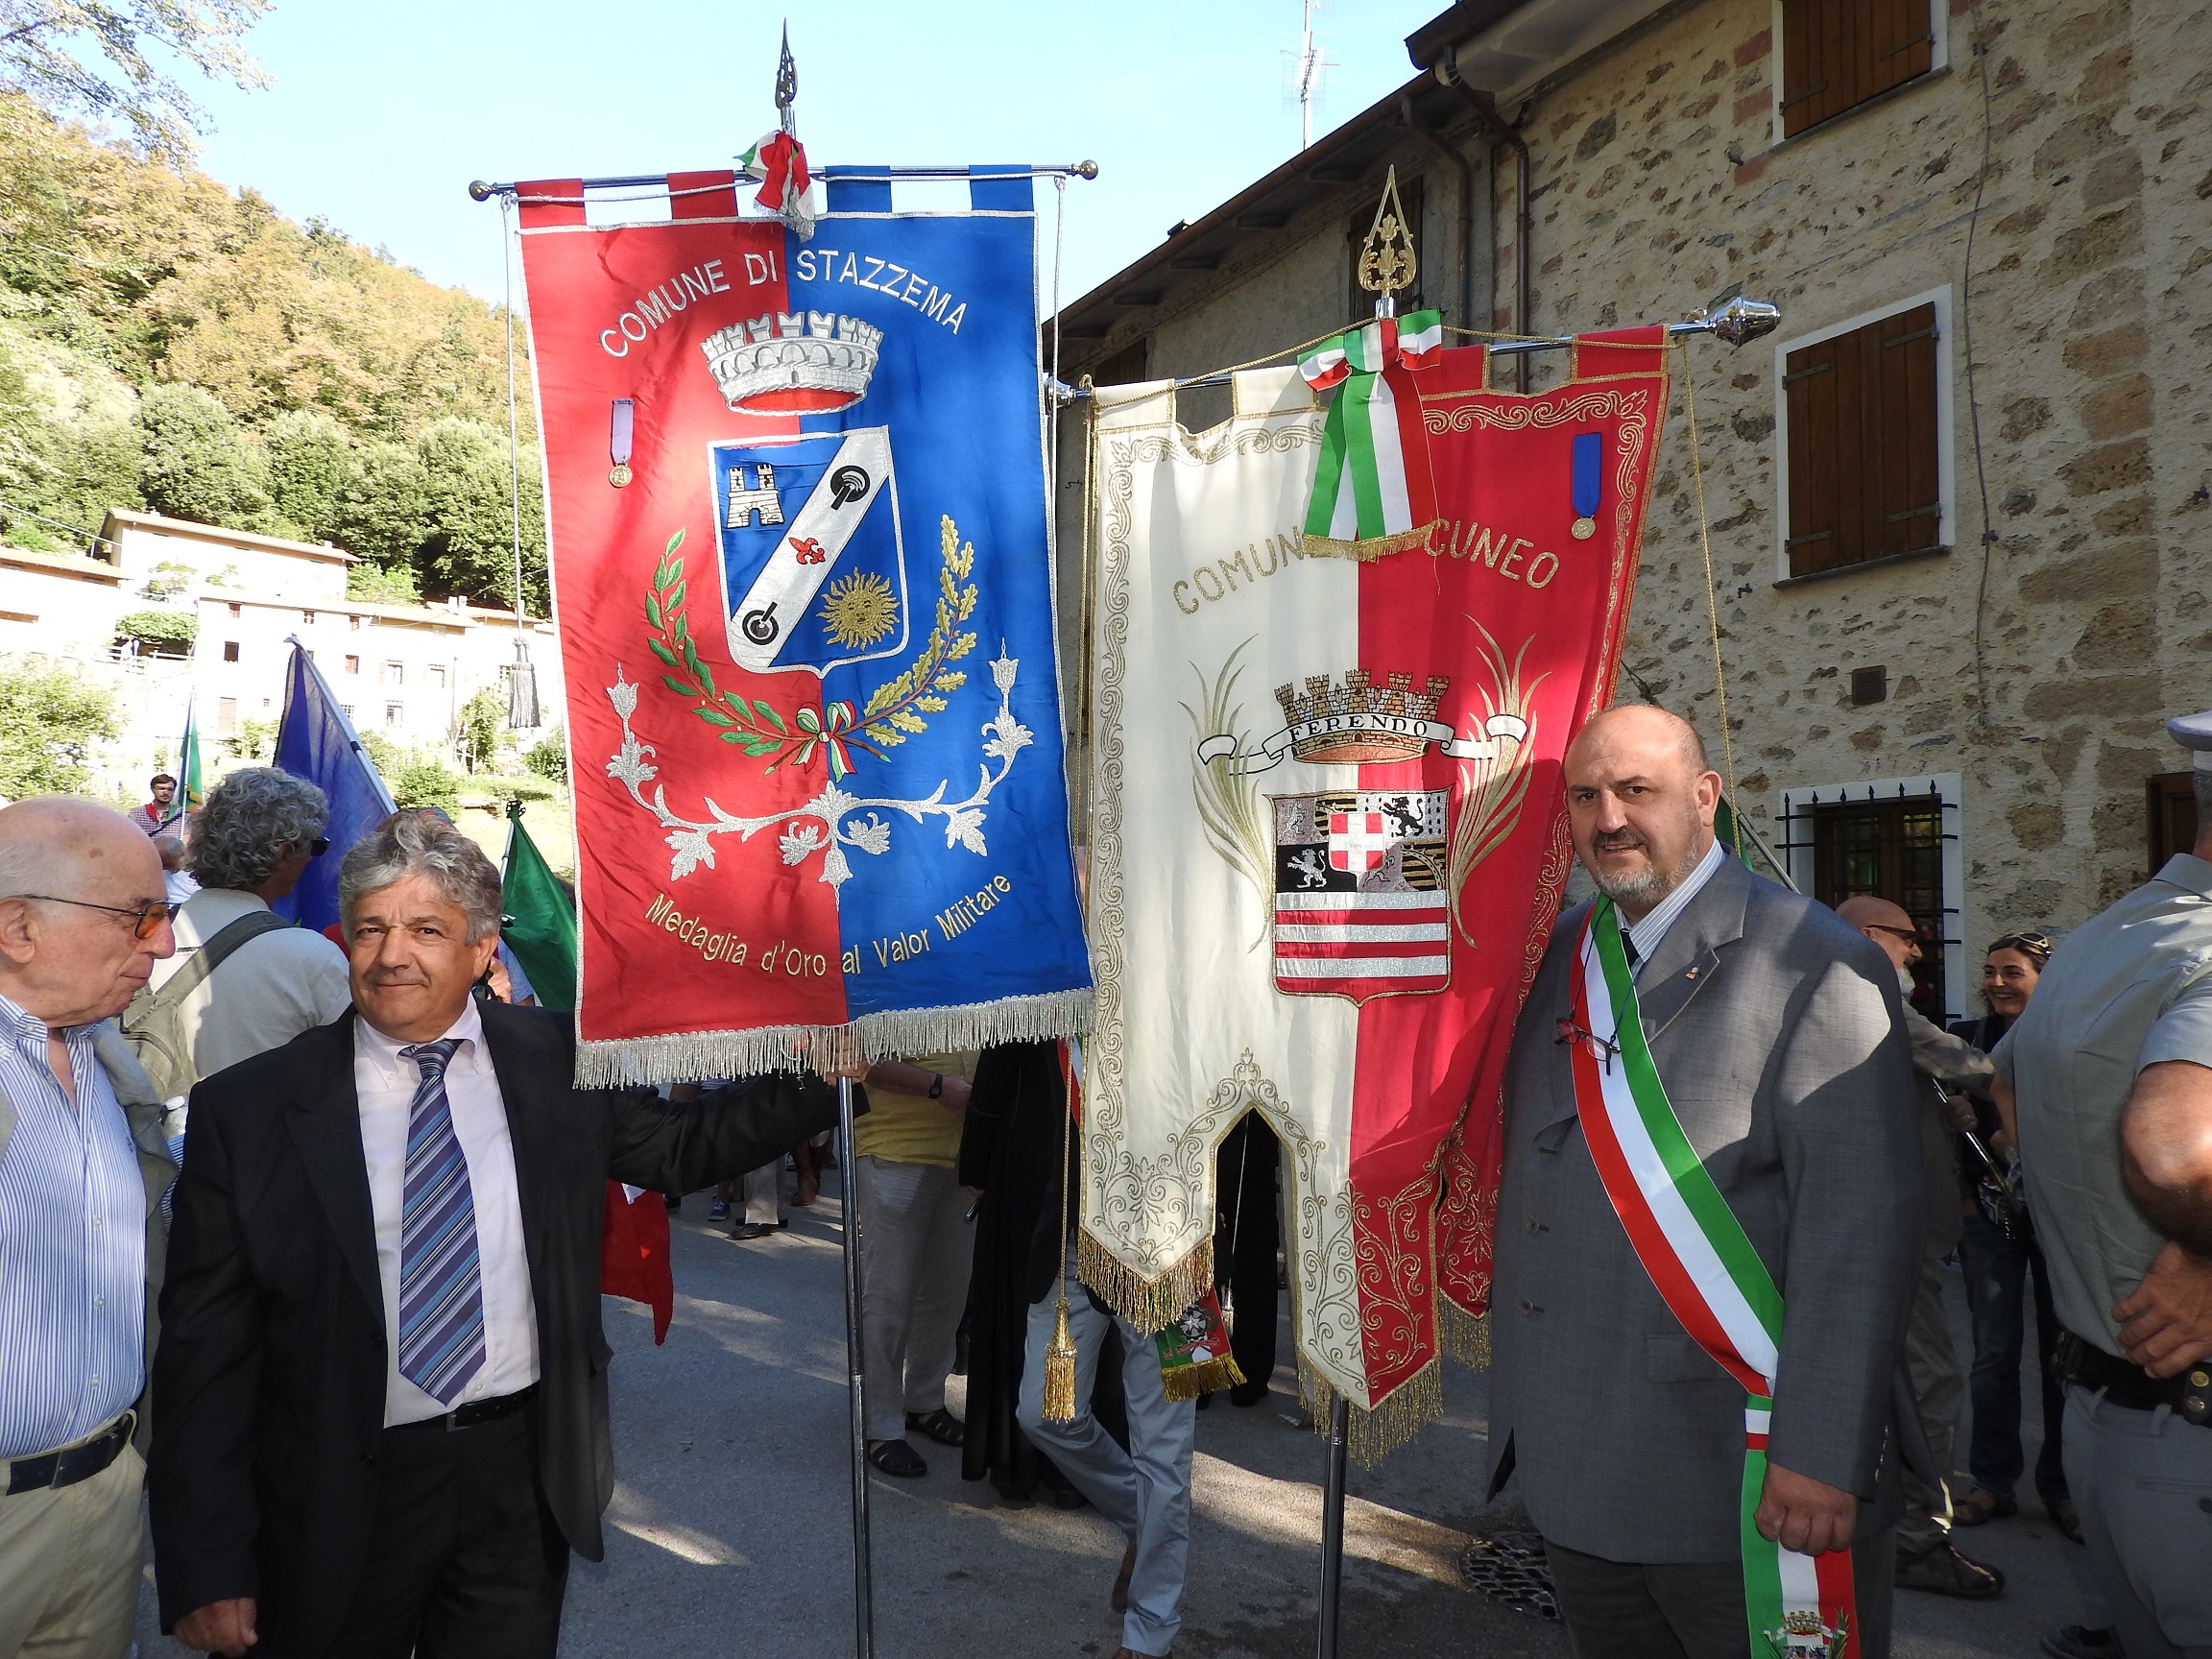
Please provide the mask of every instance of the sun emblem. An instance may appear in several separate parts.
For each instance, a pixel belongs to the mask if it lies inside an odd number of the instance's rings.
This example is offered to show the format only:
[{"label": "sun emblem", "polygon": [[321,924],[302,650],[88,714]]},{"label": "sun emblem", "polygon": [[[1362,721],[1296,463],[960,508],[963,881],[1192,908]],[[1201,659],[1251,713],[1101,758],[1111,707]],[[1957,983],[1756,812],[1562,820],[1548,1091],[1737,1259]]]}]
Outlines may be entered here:
[{"label": "sun emblem", "polygon": [[830,635],[838,645],[849,649],[870,647],[893,632],[898,623],[898,600],[886,579],[875,573],[855,573],[830,583],[819,613]]}]

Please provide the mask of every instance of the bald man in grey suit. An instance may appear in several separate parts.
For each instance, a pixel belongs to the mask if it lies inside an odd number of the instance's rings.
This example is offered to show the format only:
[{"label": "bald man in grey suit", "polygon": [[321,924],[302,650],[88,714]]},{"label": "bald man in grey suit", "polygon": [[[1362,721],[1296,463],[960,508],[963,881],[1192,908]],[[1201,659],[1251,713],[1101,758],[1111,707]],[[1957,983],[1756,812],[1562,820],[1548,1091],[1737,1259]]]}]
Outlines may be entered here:
[{"label": "bald man in grey suit", "polygon": [[[1596,716],[1569,748],[1565,766],[1572,834],[1580,862],[1618,909],[1652,1063],[1689,1140],[1785,1300],[1759,1531],[1806,1554],[1853,1549],[1861,1659],[1887,1653],[1893,1529],[1899,1511],[1892,1385],[1918,1264],[1924,1181],[1896,976],[1879,949],[1822,906],[1753,876],[1714,841],[1719,786],[1692,727],[1655,709],[1624,706]],[[1740,1519],[1746,1391],[1695,1343],[1655,1289],[1603,1188],[1578,1122],[1569,1048],[1560,1041],[1587,905],[1562,915],[1516,1031],[1508,1076],[1492,1304],[1491,1491],[1515,1475],[1551,1560],[1561,1609],[1580,1659],[1706,1659],[1748,1651]]]}]

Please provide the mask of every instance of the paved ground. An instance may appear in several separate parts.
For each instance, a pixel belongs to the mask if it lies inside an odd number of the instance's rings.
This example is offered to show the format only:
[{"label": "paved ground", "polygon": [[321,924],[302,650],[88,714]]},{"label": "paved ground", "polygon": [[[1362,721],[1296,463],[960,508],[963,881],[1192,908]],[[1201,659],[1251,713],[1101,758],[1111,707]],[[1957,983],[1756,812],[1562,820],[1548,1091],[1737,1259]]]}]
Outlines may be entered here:
[{"label": "paved ground", "polygon": [[[644,1310],[609,1302],[617,1486],[605,1563],[576,1565],[562,1645],[568,1659],[613,1659],[645,1651],[751,1659],[833,1659],[854,1652],[838,1202],[833,1189],[775,1238],[737,1244],[706,1224],[704,1195],[688,1199],[673,1232],[678,1309],[665,1347],[655,1349]],[[914,1481],[873,1481],[878,1659],[948,1659],[975,1652],[1041,1659],[1113,1654],[1119,1622],[1105,1605],[1119,1541],[1093,1512],[1000,1506],[990,1485],[958,1480],[958,1453],[925,1445],[931,1475]],[[1483,1512],[1478,1486],[1485,1405],[1481,1379],[1447,1366],[1447,1418],[1373,1473],[1353,1469],[1341,1655],[1566,1659],[1557,1628],[1466,1590],[1457,1568],[1471,1532],[1511,1518]],[[1194,1535],[1182,1659],[1282,1659],[1312,1651],[1323,1443],[1296,1421],[1295,1385],[1286,1367],[1265,1405],[1238,1410],[1222,1396],[1198,1420]],[[2042,1628],[2080,1618],[2079,1556],[2036,1513],[1961,1535],[2012,1577],[2002,1599],[1980,1605],[1900,1592],[1898,1659],[2028,1659]],[[141,1619],[147,1659],[183,1655]],[[1963,1352],[1963,1294],[1953,1299]]]}]

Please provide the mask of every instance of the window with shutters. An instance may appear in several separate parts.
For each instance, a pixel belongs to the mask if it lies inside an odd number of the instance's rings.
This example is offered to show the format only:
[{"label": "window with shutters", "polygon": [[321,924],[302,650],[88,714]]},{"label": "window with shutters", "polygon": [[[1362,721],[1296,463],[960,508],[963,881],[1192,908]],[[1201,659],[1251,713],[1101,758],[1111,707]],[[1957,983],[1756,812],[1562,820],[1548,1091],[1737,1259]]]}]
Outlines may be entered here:
[{"label": "window with shutters", "polygon": [[1939,552],[1949,545],[1952,524],[1947,290],[1776,347],[1782,578],[1802,579],[1883,560]]},{"label": "window with shutters", "polygon": [[1779,86],[1782,137],[1789,138],[1936,69],[1942,61],[1941,15],[1933,0],[1780,0]]}]

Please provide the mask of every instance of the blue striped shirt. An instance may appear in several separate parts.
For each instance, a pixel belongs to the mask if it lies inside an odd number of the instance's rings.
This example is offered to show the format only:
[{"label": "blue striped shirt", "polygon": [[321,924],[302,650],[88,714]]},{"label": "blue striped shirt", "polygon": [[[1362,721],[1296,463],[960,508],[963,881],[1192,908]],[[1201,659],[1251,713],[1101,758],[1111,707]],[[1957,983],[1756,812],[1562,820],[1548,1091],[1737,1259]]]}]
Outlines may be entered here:
[{"label": "blue striped shirt", "polygon": [[1624,915],[1620,918],[1623,934],[1634,949],[1634,977],[1638,977],[1672,924],[1729,857],[1725,848],[1717,838],[1684,880],[1637,923],[1629,925]]},{"label": "blue striped shirt", "polygon": [[142,1386],[145,1192],[127,1118],[97,1058],[92,1025],[63,1031],[78,1098],[73,1103],[50,1069],[46,1024],[0,996],[0,1086],[16,1118],[0,1159],[0,1459],[33,1455],[69,1445],[95,1432],[130,1407]]}]

